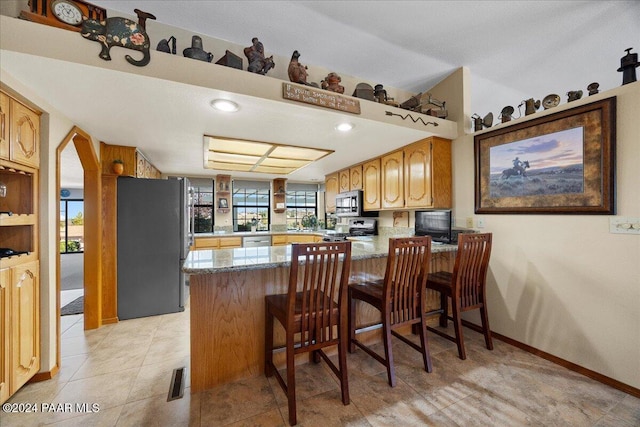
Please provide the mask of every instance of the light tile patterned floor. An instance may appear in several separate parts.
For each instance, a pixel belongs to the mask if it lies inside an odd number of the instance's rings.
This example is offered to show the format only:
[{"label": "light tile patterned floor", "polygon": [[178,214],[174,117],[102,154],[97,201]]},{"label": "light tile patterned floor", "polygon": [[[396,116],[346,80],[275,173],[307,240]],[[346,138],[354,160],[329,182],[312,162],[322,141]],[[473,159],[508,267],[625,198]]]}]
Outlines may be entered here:
[{"label": "light tile patterned floor", "polygon": [[[496,340],[494,352],[486,349],[481,335],[465,329],[468,357],[466,361],[459,360],[454,344],[430,333],[430,345],[434,368],[431,375],[423,371],[419,353],[394,338],[394,352],[398,383],[394,389],[387,386],[385,369],[361,350],[348,356],[351,405],[341,405],[338,381],[324,364],[299,366],[296,372],[298,380],[298,425],[305,426],[551,426],[640,426],[640,400]],[[62,364],[60,374],[52,380],[27,385],[9,400],[13,403],[98,403],[99,413],[64,412],[18,414],[0,412],[0,426],[219,426],[275,426],[288,425],[286,398],[275,380],[261,376],[194,394],[189,393],[189,312],[187,312],[124,321],[92,331],[83,332],[82,315],[62,317]],[[166,402],[173,369],[187,367],[186,386],[183,398]]]}]

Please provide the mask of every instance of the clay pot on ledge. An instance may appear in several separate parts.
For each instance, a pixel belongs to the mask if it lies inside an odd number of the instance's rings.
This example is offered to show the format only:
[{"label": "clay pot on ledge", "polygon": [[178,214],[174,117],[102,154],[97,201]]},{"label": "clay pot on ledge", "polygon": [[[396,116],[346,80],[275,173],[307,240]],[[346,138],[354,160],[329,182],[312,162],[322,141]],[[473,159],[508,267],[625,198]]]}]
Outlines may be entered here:
[{"label": "clay pot on ledge", "polygon": [[113,172],[117,175],[121,175],[124,171],[124,166],[122,160],[114,160],[112,164],[112,168]]}]

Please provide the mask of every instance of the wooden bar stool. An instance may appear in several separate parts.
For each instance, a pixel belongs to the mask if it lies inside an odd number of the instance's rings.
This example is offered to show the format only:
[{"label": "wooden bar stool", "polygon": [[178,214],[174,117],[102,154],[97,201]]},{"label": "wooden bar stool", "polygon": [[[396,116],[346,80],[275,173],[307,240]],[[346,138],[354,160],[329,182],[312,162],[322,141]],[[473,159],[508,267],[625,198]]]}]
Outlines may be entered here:
[{"label": "wooden bar stool", "polygon": [[[350,342],[349,351],[353,352],[357,345],[387,368],[388,384],[394,388],[396,382],[391,339],[392,334],[422,354],[425,370],[431,373],[432,367],[427,338],[425,308],[426,279],[429,269],[431,253],[431,237],[411,237],[390,239],[386,269],[384,279],[350,284],[349,289],[349,324]],[[364,301],[381,311],[382,318],[383,338],[385,357],[381,356],[356,339],[356,300]],[[398,333],[395,329],[410,324],[419,324],[420,347]]]},{"label": "wooden bar stool", "polygon": [[[492,244],[492,233],[484,233],[480,234],[459,234],[458,239],[458,250],[456,255],[453,273],[441,271],[429,274],[426,287],[440,292],[441,298],[440,309],[431,311],[426,316],[440,314],[439,325],[446,328],[448,319],[454,320],[455,338],[441,331],[428,326],[428,330],[456,343],[460,359],[466,359],[463,337],[461,313],[469,310],[480,309],[482,326],[481,330],[484,335],[487,349],[492,351],[493,347],[487,312],[486,293],[486,278]],[[448,298],[452,298],[452,317],[448,316]]]},{"label": "wooden bar stool", "polygon": [[[266,296],[265,323],[265,375],[269,377],[274,375],[288,397],[289,423],[294,426],[297,422],[296,411],[295,382],[295,354],[309,352],[312,360],[318,363],[322,357],[340,381],[343,405],[350,404],[346,361],[347,341],[347,285],[350,273],[351,253],[351,242],[324,243],[292,244],[292,251],[288,290],[287,294]],[[273,334],[274,318],[278,319],[286,331],[286,383],[273,363]],[[328,358],[322,349],[334,345],[338,346],[339,368]]]}]

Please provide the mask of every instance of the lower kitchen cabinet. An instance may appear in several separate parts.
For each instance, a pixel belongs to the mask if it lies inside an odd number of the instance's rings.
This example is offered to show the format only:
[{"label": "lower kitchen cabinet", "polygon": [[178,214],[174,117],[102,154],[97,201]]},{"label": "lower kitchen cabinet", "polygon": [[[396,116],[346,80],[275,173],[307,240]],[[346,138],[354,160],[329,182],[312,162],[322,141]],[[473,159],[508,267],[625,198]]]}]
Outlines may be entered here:
[{"label": "lower kitchen cabinet", "polygon": [[322,236],[310,234],[284,234],[280,235],[272,235],[272,246],[280,246],[295,243],[316,243],[322,241]]},{"label": "lower kitchen cabinet", "polygon": [[0,401],[4,402],[38,372],[40,368],[40,336],[39,313],[39,274],[38,261],[33,261],[0,270],[0,312],[2,319],[2,323],[0,327]]},{"label": "lower kitchen cabinet", "polygon": [[233,248],[238,248],[242,247],[242,237],[196,237],[194,241],[194,249],[210,249]]}]

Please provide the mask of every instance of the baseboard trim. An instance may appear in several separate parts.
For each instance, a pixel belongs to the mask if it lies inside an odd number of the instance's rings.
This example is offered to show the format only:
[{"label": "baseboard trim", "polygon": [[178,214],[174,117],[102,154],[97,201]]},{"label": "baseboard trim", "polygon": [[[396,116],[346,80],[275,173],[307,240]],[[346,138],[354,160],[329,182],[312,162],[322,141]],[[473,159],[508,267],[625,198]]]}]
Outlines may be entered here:
[{"label": "baseboard trim", "polygon": [[[572,371],[576,372],[602,383],[636,397],[640,398],[640,389],[634,387],[611,378],[594,371],[558,357],[551,354],[492,331],[491,333],[492,337],[521,349],[544,359],[552,362]],[[479,332],[483,331],[481,327],[468,321],[462,320],[463,325]]]},{"label": "baseboard trim", "polygon": [[56,365],[49,371],[36,373],[28,382],[31,383],[46,381],[52,379],[59,374],[59,367],[60,366]]},{"label": "baseboard trim", "polygon": [[102,325],[118,323],[119,321],[118,317],[114,317],[112,318],[108,318],[102,319]]}]

